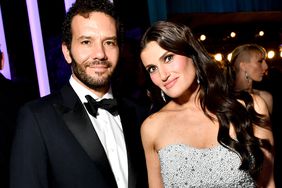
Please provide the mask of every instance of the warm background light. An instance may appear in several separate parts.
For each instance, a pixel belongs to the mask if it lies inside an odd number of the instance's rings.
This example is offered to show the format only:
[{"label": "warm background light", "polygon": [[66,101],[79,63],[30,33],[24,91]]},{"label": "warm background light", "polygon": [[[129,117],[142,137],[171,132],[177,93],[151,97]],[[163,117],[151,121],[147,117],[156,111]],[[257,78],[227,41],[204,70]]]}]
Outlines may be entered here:
[{"label": "warm background light", "polygon": [[200,37],[201,42],[202,41],[206,40],[206,37],[203,33]]},{"label": "warm background light", "polygon": [[264,35],[264,31],[260,31],[259,34],[259,36],[263,36]]},{"label": "warm background light", "polygon": [[227,56],[228,61],[231,61],[232,53],[229,53]]},{"label": "warm background light", "polygon": [[222,61],[223,57],[222,59],[222,54],[220,53],[218,53],[214,55],[215,60],[218,61]]},{"label": "warm background light", "polygon": [[231,32],[230,35],[232,38],[236,37],[236,33],[235,32]]},{"label": "warm background light", "polygon": [[268,51],[267,55],[268,59],[270,59],[274,58],[275,54],[276,53],[272,50],[271,50],[269,51]]}]

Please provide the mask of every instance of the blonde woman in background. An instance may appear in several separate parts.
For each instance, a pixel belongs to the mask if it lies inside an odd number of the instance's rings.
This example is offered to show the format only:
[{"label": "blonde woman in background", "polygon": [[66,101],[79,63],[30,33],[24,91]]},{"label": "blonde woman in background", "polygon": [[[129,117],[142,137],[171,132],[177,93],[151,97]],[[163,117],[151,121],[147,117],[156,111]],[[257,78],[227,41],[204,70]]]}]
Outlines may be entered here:
[{"label": "blonde woman in background", "polygon": [[253,93],[257,95],[261,96],[267,105],[269,113],[272,114],[272,110],[273,102],[272,94],[267,91],[258,90],[253,88],[253,81],[259,82],[262,81],[263,77],[267,74],[268,66],[266,62],[266,50],[262,46],[255,44],[245,44],[237,47],[233,50],[231,60],[231,65],[235,73],[234,78],[234,86],[235,90],[240,91],[244,90],[252,94]]}]

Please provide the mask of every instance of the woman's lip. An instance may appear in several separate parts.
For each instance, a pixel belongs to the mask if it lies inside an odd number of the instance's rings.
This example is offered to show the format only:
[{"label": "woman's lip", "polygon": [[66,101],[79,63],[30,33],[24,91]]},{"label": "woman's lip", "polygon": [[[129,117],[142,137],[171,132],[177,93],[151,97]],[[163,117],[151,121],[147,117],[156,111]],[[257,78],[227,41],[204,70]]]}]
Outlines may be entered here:
[{"label": "woman's lip", "polygon": [[177,80],[177,78],[174,79],[164,84],[164,87],[167,89],[171,88],[172,87],[173,87]]}]

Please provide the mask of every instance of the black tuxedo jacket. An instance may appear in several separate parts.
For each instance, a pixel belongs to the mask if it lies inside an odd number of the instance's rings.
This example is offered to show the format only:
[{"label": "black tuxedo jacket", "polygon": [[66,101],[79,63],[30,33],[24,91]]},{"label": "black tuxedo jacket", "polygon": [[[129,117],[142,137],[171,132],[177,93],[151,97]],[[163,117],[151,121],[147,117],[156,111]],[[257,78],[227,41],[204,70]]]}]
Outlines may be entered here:
[{"label": "black tuxedo jacket", "polygon": [[[10,167],[11,172],[10,179],[11,188],[113,188],[117,187],[115,179],[108,160],[102,145],[80,100],[69,84],[62,88],[60,92],[44,97],[39,100],[28,103],[20,110],[15,138],[13,145]],[[122,123],[128,155],[128,159],[129,184],[129,188],[143,188],[147,187],[147,180],[145,160],[140,135],[140,127],[141,123],[147,115],[143,110],[128,100],[122,99],[118,99],[119,113]]]},{"label": "black tuxedo jacket", "polygon": [[[0,188],[8,188],[9,186],[8,181],[9,183],[9,163],[11,144],[15,130],[16,120],[17,114],[20,107],[27,101],[35,98],[35,96],[31,95],[27,92],[26,87],[21,84],[11,80],[7,79],[0,73]],[[24,94],[28,93],[28,95]]]},{"label": "black tuxedo jacket", "polygon": [[12,138],[14,131],[16,121],[15,121],[20,104],[18,100],[19,99],[17,93],[20,93],[17,89],[16,84],[10,80],[6,79],[0,72],[0,187],[3,188],[8,188],[9,170],[9,165],[10,150]]}]

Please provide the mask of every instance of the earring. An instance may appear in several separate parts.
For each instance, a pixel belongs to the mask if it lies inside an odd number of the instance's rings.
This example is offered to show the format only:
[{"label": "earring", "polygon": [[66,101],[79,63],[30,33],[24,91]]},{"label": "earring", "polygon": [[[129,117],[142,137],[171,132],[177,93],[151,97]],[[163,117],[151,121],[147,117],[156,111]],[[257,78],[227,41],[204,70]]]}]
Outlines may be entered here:
[{"label": "earring", "polygon": [[247,72],[245,72],[245,78],[249,83],[249,77]]},{"label": "earring", "polygon": [[197,83],[200,84],[200,80],[198,76],[197,77]]},{"label": "earring", "polygon": [[198,84],[200,84],[200,80],[198,74],[196,74],[196,80]]},{"label": "earring", "polygon": [[161,92],[161,96],[164,102],[166,102],[166,98],[164,93],[162,89]]}]

